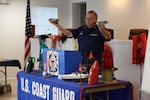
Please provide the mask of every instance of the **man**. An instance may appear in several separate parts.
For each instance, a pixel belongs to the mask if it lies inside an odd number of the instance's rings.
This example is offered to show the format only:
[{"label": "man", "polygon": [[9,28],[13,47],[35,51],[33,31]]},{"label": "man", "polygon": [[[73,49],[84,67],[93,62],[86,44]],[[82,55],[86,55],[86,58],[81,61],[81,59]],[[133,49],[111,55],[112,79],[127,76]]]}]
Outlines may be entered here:
[{"label": "man", "polygon": [[79,50],[82,54],[83,58],[84,58],[88,57],[91,51],[92,51],[93,57],[97,59],[100,65],[101,65],[101,58],[104,47],[104,43],[105,41],[110,39],[111,37],[111,36],[110,32],[107,31],[104,25],[104,24],[97,25],[97,23],[96,25],[98,17],[97,14],[93,11],[88,11],[85,17],[85,25],[82,26],[72,31],[69,31],[65,29],[58,23],[58,18],[56,22],[55,22],[51,20],[50,19],[50,23],[54,24],[60,31],[62,31],[63,34],[68,37],[74,37],[75,39],[78,38],[79,48]]}]

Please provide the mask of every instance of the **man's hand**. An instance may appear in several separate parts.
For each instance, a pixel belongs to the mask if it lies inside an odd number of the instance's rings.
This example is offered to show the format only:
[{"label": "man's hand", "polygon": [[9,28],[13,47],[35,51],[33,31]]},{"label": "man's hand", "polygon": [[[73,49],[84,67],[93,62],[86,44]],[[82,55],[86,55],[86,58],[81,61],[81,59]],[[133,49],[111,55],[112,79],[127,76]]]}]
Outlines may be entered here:
[{"label": "man's hand", "polygon": [[105,38],[106,39],[110,39],[111,37],[111,33],[108,31],[106,29],[104,24],[99,24],[97,25],[99,29],[99,30]]},{"label": "man's hand", "polygon": [[48,19],[50,23],[54,25],[55,25],[60,31],[62,27],[61,27],[59,23],[59,19],[55,19],[51,18],[49,19]]},{"label": "man's hand", "polygon": [[54,25],[67,37],[73,37],[72,32],[68,30],[63,28],[58,22],[59,22],[59,19],[49,19],[49,22]]},{"label": "man's hand", "polygon": [[101,33],[102,32],[103,32],[104,29],[105,31],[105,25],[103,24],[99,24],[97,25]]}]

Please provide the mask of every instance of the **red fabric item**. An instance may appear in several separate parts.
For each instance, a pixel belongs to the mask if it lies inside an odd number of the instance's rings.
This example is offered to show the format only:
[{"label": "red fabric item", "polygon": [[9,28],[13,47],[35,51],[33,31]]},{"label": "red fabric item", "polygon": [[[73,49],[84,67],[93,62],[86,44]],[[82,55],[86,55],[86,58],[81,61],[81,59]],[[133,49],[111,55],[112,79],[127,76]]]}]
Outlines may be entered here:
[{"label": "red fabric item", "polygon": [[61,35],[60,35],[55,35],[57,36],[52,36],[52,48],[56,48],[56,43],[58,40],[59,42],[62,37]]},{"label": "red fabric item", "polygon": [[89,77],[88,82],[89,85],[93,85],[97,84],[98,80],[98,76],[100,72],[100,68],[97,60],[95,60],[95,61],[90,69]]},{"label": "red fabric item", "polygon": [[104,50],[102,54],[102,69],[106,69],[106,68],[110,69],[114,67],[113,60],[112,49],[106,44],[104,44]]},{"label": "red fabric item", "polygon": [[144,63],[145,53],[146,49],[146,45],[147,41],[146,38],[146,34],[144,31],[144,33],[134,36],[132,36],[133,41],[132,56],[132,64],[139,64]]},{"label": "red fabric item", "polygon": [[79,67],[79,72],[82,72],[82,64],[80,64]]},{"label": "red fabric item", "polygon": [[94,58],[91,50],[90,53],[89,57],[90,59]]}]

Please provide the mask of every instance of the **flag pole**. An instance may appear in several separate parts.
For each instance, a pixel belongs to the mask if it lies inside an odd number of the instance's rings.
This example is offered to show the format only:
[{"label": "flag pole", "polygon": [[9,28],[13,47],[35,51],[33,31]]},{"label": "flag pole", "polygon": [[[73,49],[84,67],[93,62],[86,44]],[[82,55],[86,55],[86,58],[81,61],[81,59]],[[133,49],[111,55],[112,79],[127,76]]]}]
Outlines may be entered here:
[{"label": "flag pole", "polygon": [[26,13],[26,18],[25,25],[26,23],[25,30],[25,48],[24,61],[24,72],[26,68],[26,63],[28,60],[28,59],[30,56],[31,51],[30,50],[30,43],[29,38],[30,38],[32,33],[31,26],[31,20],[30,7],[30,0],[27,0]]}]

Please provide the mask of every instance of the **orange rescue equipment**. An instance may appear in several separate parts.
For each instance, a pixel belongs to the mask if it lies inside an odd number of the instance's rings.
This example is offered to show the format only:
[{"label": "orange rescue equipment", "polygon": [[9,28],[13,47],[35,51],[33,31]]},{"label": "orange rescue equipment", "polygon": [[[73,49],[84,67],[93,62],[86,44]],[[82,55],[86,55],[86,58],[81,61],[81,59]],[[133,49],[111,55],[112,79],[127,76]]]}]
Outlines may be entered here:
[{"label": "orange rescue equipment", "polygon": [[102,54],[102,69],[110,69],[114,67],[113,61],[112,48],[111,50],[110,46],[108,46],[105,42],[104,46],[104,50]]},{"label": "orange rescue equipment", "polygon": [[146,38],[146,34],[144,31],[144,33],[134,36],[132,36],[133,41],[132,56],[132,64],[139,64],[144,63],[145,54],[146,48],[146,43],[147,41],[146,40],[147,36]]},{"label": "orange rescue equipment", "polygon": [[100,72],[100,67],[97,60],[95,60],[95,61],[90,69],[89,77],[88,82],[89,85],[94,85],[98,83],[98,76]]}]

